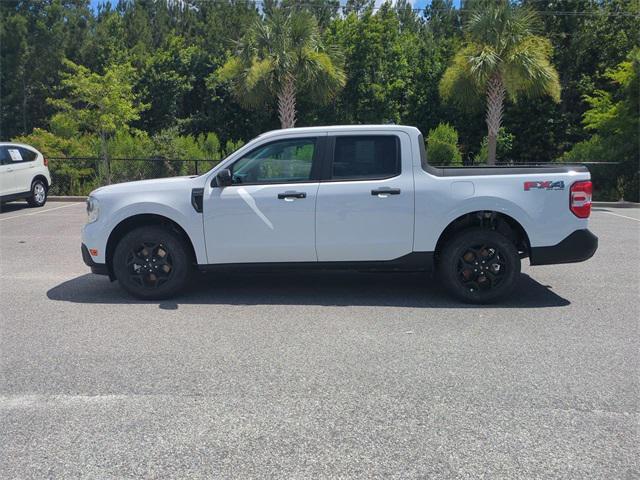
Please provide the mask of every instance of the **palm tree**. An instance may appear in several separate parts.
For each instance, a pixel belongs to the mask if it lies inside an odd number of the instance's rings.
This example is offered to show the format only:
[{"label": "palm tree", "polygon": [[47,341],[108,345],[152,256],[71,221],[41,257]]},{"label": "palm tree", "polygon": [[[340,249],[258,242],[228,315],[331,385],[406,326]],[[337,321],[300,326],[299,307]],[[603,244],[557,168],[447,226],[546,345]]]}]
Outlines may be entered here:
[{"label": "palm tree", "polygon": [[296,118],[296,100],[298,92],[303,92],[313,101],[320,103],[327,103],[345,85],[345,75],[341,65],[341,57],[337,51],[323,44],[317,22],[314,16],[304,11],[285,11],[281,9],[274,11],[264,19],[258,19],[238,43],[235,54],[218,70],[218,76],[223,81],[229,81],[235,96],[241,104],[250,107],[258,107],[273,98],[277,97],[278,113],[282,128],[290,128],[295,126]]},{"label": "palm tree", "polygon": [[466,106],[476,103],[479,97],[486,97],[486,122],[488,130],[488,164],[495,164],[497,137],[502,121],[505,96],[515,102],[519,97],[548,95],[557,103],[560,98],[560,84],[557,72],[551,63],[552,46],[549,40],[537,35],[539,20],[537,14],[526,6],[514,5],[508,0],[481,0],[475,3],[466,26],[466,42],[456,54],[440,81],[440,94],[446,99],[452,99]]}]

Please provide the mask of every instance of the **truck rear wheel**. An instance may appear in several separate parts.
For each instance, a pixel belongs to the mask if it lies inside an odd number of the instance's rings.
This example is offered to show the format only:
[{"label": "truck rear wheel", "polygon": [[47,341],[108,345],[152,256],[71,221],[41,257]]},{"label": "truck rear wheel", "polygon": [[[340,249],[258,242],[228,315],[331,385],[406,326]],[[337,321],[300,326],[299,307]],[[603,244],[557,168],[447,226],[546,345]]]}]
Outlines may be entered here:
[{"label": "truck rear wheel", "polygon": [[439,274],[448,292],[464,302],[481,304],[494,302],[508,295],[514,288],[520,275],[521,265],[519,254],[514,244],[504,236],[496,231],[479,228],[472,228],[461,232],[449,240],[442,252],[438,268]]},{"label": "truck rear wheel", "polygon": [[191,268],[191,261],[189,253],[184,241],[180,236],[168,228],[157,226],[150,226],[135,229],[125,235],[116,246],[112,261],[113,271],[122,288],[134,297],[151,300],[164,299],[175,295],[180,292],[187,282]]}]

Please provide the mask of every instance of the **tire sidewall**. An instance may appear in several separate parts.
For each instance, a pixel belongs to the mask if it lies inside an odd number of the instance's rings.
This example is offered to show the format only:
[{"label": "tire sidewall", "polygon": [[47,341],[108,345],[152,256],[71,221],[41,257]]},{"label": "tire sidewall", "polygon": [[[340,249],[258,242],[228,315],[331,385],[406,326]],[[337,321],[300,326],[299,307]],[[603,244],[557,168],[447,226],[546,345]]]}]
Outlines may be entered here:
[{"label": "tire sidewall", "polygon": [[[180,292],[187,282],[191,268],[191,261],[184,241],[175,233],[168,228],[158,227],[140,227],[126,234],[117,244],[112,260],[112,266],[114,274],[123,289],[136,298],[145,299],[164,299],[175,295]],[[173,272],[171,278],[164,284],[157,288],[151,289],[141,287],[130,280],[128,270],[126,266],[126,260],[129,252],[144,242],[162,243],[171,255]]]},{"label": "tire sidewall", "polygon": [[[440,276],[447,290],[457,298],[467,303],[477,303],[481,304],[494,302],[508,295],[514,288],[520,275],[521,269],[520,257],[516,248],[511,241],[499,233],[492,230],[476,228],[466,230],[455,236],[444,249],[439,267]],[[504,258],[506,275],[500,285],[488,291],[479,291],[471,292],[459,282],[457,269],[459,259],[470,246],[485,242],[498,248]]]},{"label": "tire sidewall", "polygon": [[[37,179],[32,182],[31,189],[31,196],[28,200],[29,205],[33,207],[40,207],[44,206],[47,200],[48,195],[48,191],[46,183],[41,180]],[[37,202],[35,194],[35,189],[38,184],[42,185],[44,192],[44,198],[42,202]]]}]

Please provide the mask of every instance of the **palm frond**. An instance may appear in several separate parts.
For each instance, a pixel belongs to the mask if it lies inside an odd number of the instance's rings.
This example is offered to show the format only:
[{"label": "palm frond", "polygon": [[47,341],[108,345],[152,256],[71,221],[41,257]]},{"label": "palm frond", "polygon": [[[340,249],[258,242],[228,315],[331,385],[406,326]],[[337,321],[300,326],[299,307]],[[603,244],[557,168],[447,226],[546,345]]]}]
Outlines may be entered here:
[{"label": "palm frond", "polygon": [[328,53],[308,50],[304,53],[301,65],[299,82],[307,87],[306,92],[313,101],[323,104],[332,99],[335,95],[346,83],[346,76],[343,69],[335,63]]},{"label": "palm frond", "polygon": [[530,36],[513,49],[505,60],[503,77],[507,91],[514,102],[521,95],[533,97],[535,96],[548,95],[557,103],[560,99],[560,85],[558,73],[551,63],[552,46],[549,40],[538,36]]},{"label": "palm frond", "polygon": [[484,93],[484,86],[472,73],[470,58],[476,56],[478,52],[477,46],[473,45],[467,45],[455,55],[451,65],[446,70],[440,82],[439,87],[440,95],[445,99],[456,103],[466,108],[474,108],[477,106],[479,97]]},{"label": "palm frond", "polygon": [[479,87],[483,87],[486,83],[495,73],[497,71],[502,60],[496,51],[491,47],[485,44],[482,48],[475,52],[469,52],[467,59],[469,66],[470,74]]},{"label": "palm frond", "polygon": [[219,81],[224,82],[228,82],[238,77],[242,74],[244,68],[243,63],[240,58],[236,57],[231,57],[216,71],[216,75]]},{"label": "palm frond", "polygon": [[292,92],[300,92],[311,97],[315,101],[322,103],[330,99],[346,83],[342,59],[334,46],[324,46],[316,18],[307,11],[293,11],[286,9],[274,9],[263,19],[258,19],[241,40],[236,43],[234,54],[217,73],[219,80],[229,82],[236,97],[243,105],[258,105],[280,94],[283,88],[290,88],[292,79],[294,83]]},{"label": "palm frond", "polygon": [[248,90],[254,90],[260,83],[269,84],[273,81],[274,64],[271,58],[267,58],[263,59],[254,59],[246,74],[246,85]]},{"label": "palm frond", "polygon": [[466,25],[465,30],[471,41],[481,44],[490,45],[499,55],[503,55],[524,39],[540,31],[540,22],[538,14],[526,5],[515,5],[506,0],[486,0],[475,3]]}]

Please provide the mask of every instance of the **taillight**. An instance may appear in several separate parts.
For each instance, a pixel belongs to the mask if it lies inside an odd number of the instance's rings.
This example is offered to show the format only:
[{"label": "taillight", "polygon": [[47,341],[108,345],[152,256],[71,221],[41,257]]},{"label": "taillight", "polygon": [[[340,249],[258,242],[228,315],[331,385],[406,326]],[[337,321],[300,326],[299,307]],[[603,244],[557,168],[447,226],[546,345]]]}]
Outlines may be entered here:
[{"label": "taillight", "polygon": [[580,181],[575,183],[571,186],[570,193],[570,209],[578,218],[587,218],[590,216],[592,199],[592,181]]},{"label": "taillight", "polygon": [[48,167],[48,159],[45,157],[43,157],[43,162],[45,167]]}]

